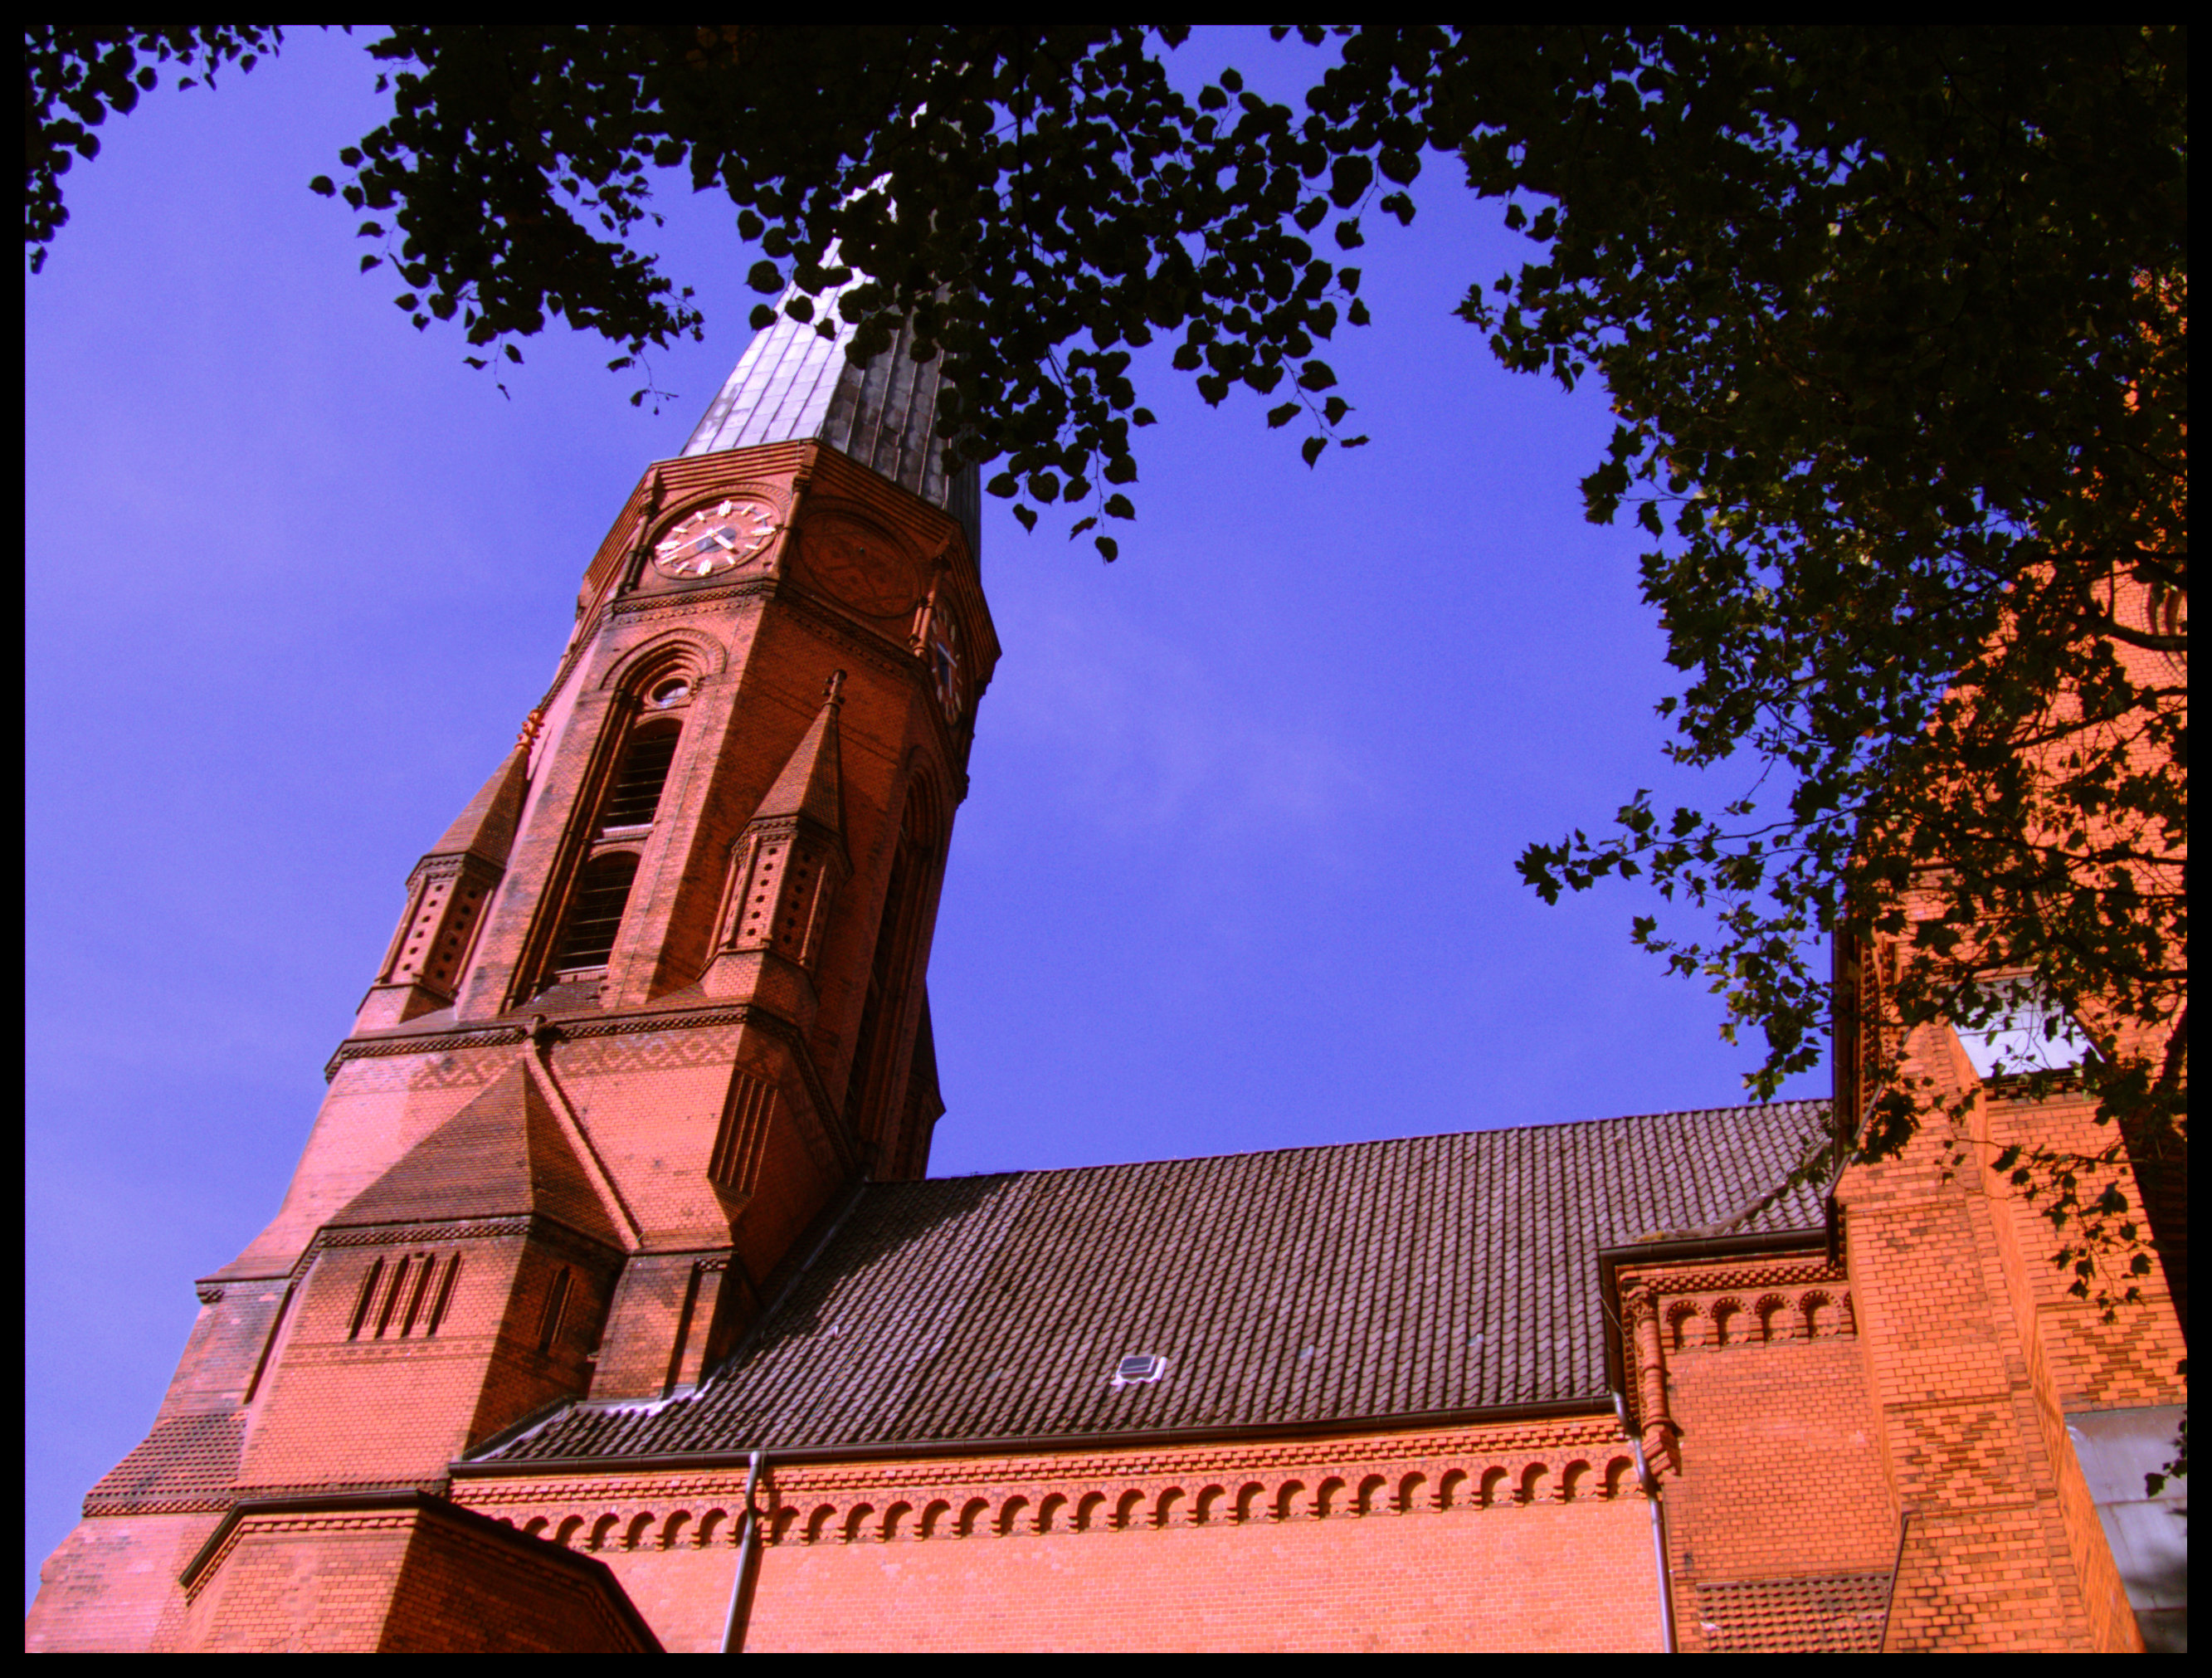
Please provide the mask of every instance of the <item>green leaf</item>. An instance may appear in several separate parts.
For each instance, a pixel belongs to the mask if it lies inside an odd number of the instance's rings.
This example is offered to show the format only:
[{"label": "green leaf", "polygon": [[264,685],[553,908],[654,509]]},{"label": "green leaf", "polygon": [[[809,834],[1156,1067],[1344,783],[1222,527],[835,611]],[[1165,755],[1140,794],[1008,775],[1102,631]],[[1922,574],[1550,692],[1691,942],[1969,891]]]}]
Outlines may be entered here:
[{"label": "green leaf", "polygon": [[1282,404],[1269,410],[1266,417],[1267,425],[1271,428],[1279,428],[1294,419],[1299,412],[1299,404],[1294,401]]},{"label": "green leaf", "polygon": [[1302,441],[1300,455],[1310,469],[1314,466],[1328,445],[1328,439],[1321,436],[1311,436]]}]

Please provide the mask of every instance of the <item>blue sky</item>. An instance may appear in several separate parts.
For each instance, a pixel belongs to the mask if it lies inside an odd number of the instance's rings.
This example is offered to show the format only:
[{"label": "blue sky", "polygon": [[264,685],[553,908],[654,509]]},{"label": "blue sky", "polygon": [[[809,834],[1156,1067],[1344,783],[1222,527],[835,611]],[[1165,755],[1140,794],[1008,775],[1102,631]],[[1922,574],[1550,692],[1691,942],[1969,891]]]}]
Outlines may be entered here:
[{"label": "blue sky", "polygon": [[[150,99],[65,180],[73,219],[27,293],[27,1591],[90,1483],[144,1433],[197,1309],[190,1282],[233,1257],[274,1210],[415,862],[496,763],[553,671],[583,567],[647,462],[675,453],[746,342],[747,264],[727,204],[672,196],[662,249],[707,308],[708,340],[652,357],[663,410],[632,410],[607,345],[555,330],[498,388],[463,365],[458,334],[410,330],[383,273],[362,277],[346,211],[304,187],[380,117],[359,41],[304,33],[249,76]],[[1655,903],[1620,886],[1545,908],[1513,872],[1523,845],[1604,822],[1636,787],[1729,797],[1735,778],[1687,788],[1661,759],[1653,702],[1669,690],[1655,616],[1637,599],[1633,534],[1584,524],[1576,487],[1608,434],[1604,394],[1504,374],[1450,307],[1526,249],[1431,158],[1413,229],[1371,228],[1364,289],[1378,321],[1327,351],[1373,444],[1308,470],[1249,396],[1209,411],[1158,359],[1139,395],[1158,411],[1116,566],[987,503],[983,571],[1006,655],[982,708],[929,976],[946,1101],[933,1167],[939,1174],[1232,1151],[1735,1103],[1754,1053],[1718,1041],[1719,1003],[1628,945],[1628,919]],[[1237,63],[1263,91],[1292,89],[1261,40],[1206,35],[1177,56],[1181,77]],[[1821,1073],[1784,1093],[1825,1095]]]}]

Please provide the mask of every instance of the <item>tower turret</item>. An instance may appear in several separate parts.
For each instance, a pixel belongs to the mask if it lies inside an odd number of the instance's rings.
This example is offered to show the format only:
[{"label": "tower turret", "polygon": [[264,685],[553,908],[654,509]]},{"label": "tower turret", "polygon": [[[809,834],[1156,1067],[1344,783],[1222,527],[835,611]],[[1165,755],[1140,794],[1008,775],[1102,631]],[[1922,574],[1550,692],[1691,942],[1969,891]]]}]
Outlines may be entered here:
[{"label": "tower turret", "polygon": [[845,672],[831,674],[822,706],[809,730],[732,848],[726,900],[718,917],[717,952],[702,983],[709,995],[753,997],[783,1012],[805,1033],[813,1026],[816,1002],[812,978],[828,935],[838,889],[851,872],[843,842],[837,716]]},{"label": "tower turret", "polygon": [[408,904],[377,977],[361,1008],[356,1029],[368,1031],[390,1027],[452,1003],[489,900],[503,877],[526,786],[526,751],[519,745],[408,878]]},{"label": "tower turret", "polygon": [[[349,1036],[328,1065],[329,1091],[278,1214],[234,1262],[199,1285],[204,1310],[154,1433],[103,1485],[99,1517],[183,1521],[130,1542],[197,1548],[199,1516],[250,1498],[374,1498],[434,1484],[451,1456],[564,1398],[655,1399],[697,1385],[764,1306],[794,1244],[868,1176],[922,1174],[939,1100],[923,980],[953,812],[963,795],[975,710],[999,652],[978,572],[975,474],[947,471],[935,424],[940,371],[893,350],[854,368],[838,337],[783,319],[757,338],[680,454],[648,468],[584,569],[575,628],[519,744],[409,878],[406,908]],[[155,1584],[137,1632],[101,1635],[111,1647],[144,1645],[179,1620]]]}]

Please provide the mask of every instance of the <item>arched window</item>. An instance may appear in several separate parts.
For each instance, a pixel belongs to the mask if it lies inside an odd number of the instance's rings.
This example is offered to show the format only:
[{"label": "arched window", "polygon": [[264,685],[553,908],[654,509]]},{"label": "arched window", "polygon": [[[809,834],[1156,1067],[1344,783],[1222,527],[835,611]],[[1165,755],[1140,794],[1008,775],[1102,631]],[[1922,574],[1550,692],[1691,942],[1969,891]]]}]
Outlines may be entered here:
[{"label": "arched window", "polygon": [[556,969],[562,970],[604,967],[607,963],[619,929],[638,866],[638,857],[634,852],[611,852],[592,860],[585,868],[571,909],[568,927],[555,961]]},{"label": "arched window", "polygon": [[601,813],[600,832],[647,825],[653,823],[671,768],[679,733],[678,727],[663,726],[639,731],[629,739]]}]

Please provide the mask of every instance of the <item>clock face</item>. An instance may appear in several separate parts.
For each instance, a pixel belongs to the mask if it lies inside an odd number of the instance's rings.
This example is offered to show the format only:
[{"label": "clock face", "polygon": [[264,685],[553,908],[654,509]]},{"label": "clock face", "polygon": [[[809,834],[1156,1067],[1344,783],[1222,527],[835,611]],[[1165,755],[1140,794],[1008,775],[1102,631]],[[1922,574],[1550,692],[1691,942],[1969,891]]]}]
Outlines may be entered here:
[{"label": "clock face", "polygon": [[933,613],[929,649],[933,677],[937,694],[948,721],[957,725],[964,703],[964,678],[957,623],[949,611],[939,610]]},{"label": "clock face", "polygon": [[653,550],[653,564],[665,575],[681,578],[703,578],[738,567],[758,556],[774,538],[777,528],[775,511],[766,503],[749,498],[732,498],[693,512],[672,526]]}]

